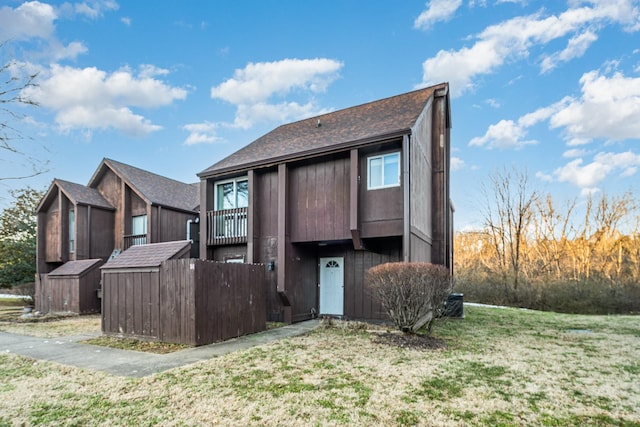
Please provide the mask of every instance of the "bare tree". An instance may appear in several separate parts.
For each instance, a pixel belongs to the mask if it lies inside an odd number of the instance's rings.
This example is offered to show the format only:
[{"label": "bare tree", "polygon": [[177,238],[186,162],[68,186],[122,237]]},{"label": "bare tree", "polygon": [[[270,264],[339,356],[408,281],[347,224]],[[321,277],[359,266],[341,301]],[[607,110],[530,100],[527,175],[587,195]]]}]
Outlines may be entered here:
[{"label": "bare tree", "polygon": [[[29,178],[40,174],[45,171],[46,162],[35,158],[29,154],[17,144],[17,140],[25,140],[24,136],[16,124],[27,116],[19,108],[39,106],[37,102],[25,95],[25,90],[36,86],[37,73],[26,72],[26,67],[14,60],[10,60],[0,67],[0,154],[0,160],[7,163],[9,157],[20,157],[24,166],[30,168],[29,172],[15,176],[0,176],[0,180],[12,180]],[[5,48],[5,43],[1,43],[0,49]]]},{"label": "bare tree", "polygon": [[535,244],[532,246],[536,256],[536,267],[538,274],[551,274],[558,280],[564,277],[564,267],[563,263],[569,247],[569,242],[571,235],[572,216],[576,205],[576,199],[571,200],[563,207],[559,207],[555,205],[552,197],[549,193],[545,198],[536,198],[535,205],[536,210],[534,218],[533,232],[535,236]]},{"label": "bare tree", "polygon": [[486,200],[483,213],[484,217],[484,226],[491,239],[495,255],[505,288],[505,292],[509,294],[510,288],[517,292],[522,272],[522,259],[527,245],[526,234],[532,218],[533,210],[533,204],[537,198],[537,193],[529,187],[527,172],[514,169],[510,171],[504,170],[490,174],[488,186],[483,187]]}]

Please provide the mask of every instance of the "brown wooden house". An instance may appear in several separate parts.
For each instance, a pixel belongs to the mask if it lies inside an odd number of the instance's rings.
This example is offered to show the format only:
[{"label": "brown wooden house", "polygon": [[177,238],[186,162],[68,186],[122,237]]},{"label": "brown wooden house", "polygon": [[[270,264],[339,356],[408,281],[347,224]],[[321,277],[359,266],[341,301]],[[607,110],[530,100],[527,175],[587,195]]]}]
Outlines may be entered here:
[{"label": "brown wooden house", "polygon": [[[38,227],[37,232],[37,280],[43,280],[45,275],[70,261],[93,259],[107,260],[114,251],[122,251],[134,245],[190,239],[198,236],[199,232],[191,232],[191,226],[198,222],[199,194],[197,185],[183,183],[109,159],[103,159],[87,186],[58,179],[54,180],[37,208]],[[38,288],[43,289],[40,283]]]},{"label": "brown wooden house", "polygon": [[206,259],[231,262],[263,263],[268,266],[267,282],[268,316],[270,320],[299,321],[321,314],[372,319],[385,317],[382,307],[370,294],[365,278],[366,269],[378,264],[393,261],[423,261],[452,266],[452,206],[449,196],[450,136],[451,122],[448,83],[439,85],[280,126],[198,174],[201,179],[201,224],[200,255]]}]

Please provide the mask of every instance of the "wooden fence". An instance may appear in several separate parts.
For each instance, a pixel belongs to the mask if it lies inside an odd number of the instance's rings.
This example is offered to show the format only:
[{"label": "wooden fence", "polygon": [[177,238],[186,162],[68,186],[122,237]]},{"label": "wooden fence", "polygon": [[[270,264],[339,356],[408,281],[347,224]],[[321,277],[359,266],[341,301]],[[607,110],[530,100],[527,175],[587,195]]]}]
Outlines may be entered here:
[{"label": "wooden fence", "polygon": [[103,269],[102,326],[104,334],[139,337],[165,342],[192,345],[203,345],[261,331],[266,329],[265,266],[256,264],[219,263],[194,259],[165,260],[159,268]]}]

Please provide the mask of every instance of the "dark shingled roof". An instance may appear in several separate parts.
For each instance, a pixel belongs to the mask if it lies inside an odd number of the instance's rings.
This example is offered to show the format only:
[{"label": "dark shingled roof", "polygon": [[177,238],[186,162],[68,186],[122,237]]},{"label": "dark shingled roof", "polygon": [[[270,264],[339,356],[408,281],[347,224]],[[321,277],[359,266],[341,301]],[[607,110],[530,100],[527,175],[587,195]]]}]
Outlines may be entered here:
[{"label": "dark shingled roof", "polygon": [[105,158],[87,186],[92,187],[102,172],[103,165],[107,166],[120,176],[144,198],[153,204],[189,211],[195,211],[199,204],[199,191],[196,186],[178,181],[159,175],[110,159]]},{"label": "dark shingled roof", "polygon": [[54,182],[75,204],[83,204],[98,207],[109,209],[114,209],[114,207],[107,202],[98,191],[97,189],[92,188],[79,184],[54,178]]},{"label": "dark shingled roof", "polygon": [[182,241],[175,241],[133,246],[123,252],[115,258],[107,262],[101,269],[139,268],[144,267],[158,267],[163,261],[181,257],[189,254],[191,242],[187,240]]},{"label": "dark shingled roof", "polygon": [[102,264],[104,260],[100,259],[88,259],[86,260],[82,260],[70,261],[66,263],[54,270],[47,274],[50,276],[69,276],[80,275],[89,270]]},{"label": "dark shingled roof", "polygon": [[446,88],[446,84],[438,85],[314,117],[293,123],[280,126],[198,174],[200,177],[231,171],[236,169],[274,162],[278,160],[287,159],[331,150],[341,146],[372,140],[406,132],[411,129],[436,90]]}]

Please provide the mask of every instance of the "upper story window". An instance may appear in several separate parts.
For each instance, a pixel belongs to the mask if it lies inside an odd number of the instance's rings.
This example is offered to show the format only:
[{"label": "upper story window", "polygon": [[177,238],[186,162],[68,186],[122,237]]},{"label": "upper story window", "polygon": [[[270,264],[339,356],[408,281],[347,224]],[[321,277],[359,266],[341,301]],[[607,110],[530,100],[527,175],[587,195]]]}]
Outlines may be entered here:
[{"label": "upper story window", "polygon": [[223,210],[248,207],[248,198],[249,194],[248,181],[249,180],[245,177],[227,181],[216,184],[215,194],[216,200],[215,202],[216,210]]},{"label": "upper story window", "polygon": [[390,154],[378,155],[369,157],[367,161],[368,177],[367,189],[375,189],[399,186],[400,184],[400,152],[388,153]]},{"label": "upper story window", "polygon": [[75,211],[70,209],[69,214],[69,252],[71,253],[75,252]]},{"label": "upper story window", "polygon": [[147,215],[140,215],[138,216],[132,216],[132,235],[147,235]]}]

